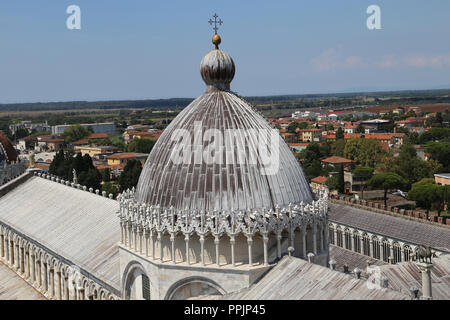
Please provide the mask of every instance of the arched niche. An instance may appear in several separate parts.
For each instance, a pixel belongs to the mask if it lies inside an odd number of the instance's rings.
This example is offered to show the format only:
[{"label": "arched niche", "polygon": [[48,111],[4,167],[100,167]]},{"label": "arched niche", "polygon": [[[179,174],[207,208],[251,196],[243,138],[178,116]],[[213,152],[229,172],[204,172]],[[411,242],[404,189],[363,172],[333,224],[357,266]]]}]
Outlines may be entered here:
[{"label": "arched niche", "polygon": [[206,278],[200,277],[191,277],[179,281],[172,285],[168,291],[166,295],[165,300],[185,300],[189,298],[200,296],[221,295],[225,294],[225,292],[217,283],[212,280]]},{"label": "arched niche", "polygon": [[149,278],[146,273],[144,268],[139,262],[134,261],[129,263],[124,273],[124,279],[122,287],[123,289],[123,298],[127,300],[150,300],[150,283]]}]

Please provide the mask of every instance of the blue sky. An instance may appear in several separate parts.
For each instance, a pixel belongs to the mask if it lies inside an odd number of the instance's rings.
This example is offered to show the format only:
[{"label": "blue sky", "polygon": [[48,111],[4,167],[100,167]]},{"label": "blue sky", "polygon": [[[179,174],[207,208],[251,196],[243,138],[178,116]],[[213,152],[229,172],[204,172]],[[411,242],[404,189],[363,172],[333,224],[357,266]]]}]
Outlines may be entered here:
[{"label": "blue sky", "polygon": [[[204,84],[199,73],[199,65],[202,58],[212,48],[211,39],[213,32],[207,21],[216,11],[225,22],[218,32],[222,38],[221,48],[233,57],[237,70],[231,89],[245,96],[340,92],[345,91],[450,88],[450,1],[444,0],[417,1],[413,0],[378,1],[352,0],[293,1],[209,0],[205,1],[93,0],[17,0],[0,2],[0,103],[28,102],[196,97],[204,91]],[[81,7],[81,30],[67,30],[66,25],[66,8],[73,4]],[[368,30],[366,26],[367,8],[371,3],[381,7],[381,30]]]}]

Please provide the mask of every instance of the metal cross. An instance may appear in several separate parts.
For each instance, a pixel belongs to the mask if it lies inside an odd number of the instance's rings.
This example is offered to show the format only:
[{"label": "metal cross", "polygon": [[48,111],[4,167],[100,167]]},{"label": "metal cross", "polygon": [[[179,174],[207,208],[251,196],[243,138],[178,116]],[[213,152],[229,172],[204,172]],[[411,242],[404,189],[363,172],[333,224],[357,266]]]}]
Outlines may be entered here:
[{"label": "metal cross", "polygon": [[218,30],[217,24],[222,25],[223,21],[221,19],[217,20],[218,16],[215,12],[214,16],[214,21],[211,19],[208,21],[211,26],[214,22],[214,27],[213,29],[215,32],[216,35]]}]

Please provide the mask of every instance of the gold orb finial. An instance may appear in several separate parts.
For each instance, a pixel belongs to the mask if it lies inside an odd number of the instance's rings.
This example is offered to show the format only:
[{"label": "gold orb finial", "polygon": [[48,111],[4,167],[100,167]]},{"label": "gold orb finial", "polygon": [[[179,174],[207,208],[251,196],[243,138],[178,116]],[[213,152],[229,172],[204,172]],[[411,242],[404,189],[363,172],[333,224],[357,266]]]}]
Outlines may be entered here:
[{"label": "gold orb finial", "polygon": [[216,49],[219,49],[219,47],[218,47],[221,42],[221,37],[217,34],[215,34],[212,39],[212,43],[215,45]]}]

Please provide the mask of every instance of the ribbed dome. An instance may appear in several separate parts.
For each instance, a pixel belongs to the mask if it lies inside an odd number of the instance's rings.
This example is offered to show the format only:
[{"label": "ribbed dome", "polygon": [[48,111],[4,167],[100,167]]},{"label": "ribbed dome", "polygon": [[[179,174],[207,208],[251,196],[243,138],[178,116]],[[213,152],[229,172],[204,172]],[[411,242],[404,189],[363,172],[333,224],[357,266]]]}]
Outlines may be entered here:
[{"label": "ribbed dome", "polygon": [[12,144],[7,137],[1,130],[0,132],[0,161],[6,160],[8,162],[13,162],[17,160],[17,153]]},{"label": "ribbed dome", "polygon": [[[136,189],[136,201],[166,208],[173,207],[180,210],[188,209],[209,212],[239,210],[248,211],[265,208],[272,209],[277,205],[282,206],[303,202],[307,203],[312,201],[312,194],[298,161],[283,139],[276,133],[277,144],[274,153],[278,152],[279,160],[278,170],[273,174],[268,174],[267,165],[260,150],[271,147],[270,140],[260,140],[261,133],[275,132],[271,125],[247,103],[235,94],[229,91],[229,84],[233,78],[235,69],[234,62],[228,54],[216,49],[208,53],[203,59],[201,65],[201,74],[208,86],[206,92],[196,99],[173,120],[157,141],[145,164]],[[209,163],[204,159],[199,161],[200,154],[207,157],[214,149],[218,150],[223,145],[225,152],[220,153],[219,161]],[[245,155],[249,155],[249,150],[257,150],[254,161],[243,160],[237,155],[245,148]],[[205,138],[209,129],[215,129],[219,137],[223,137],[223,141],[217,138]],[[183,161],[174,161],[172,156],[180,154],[182,149]],[[235,139],[226,139],[236,133]],[[245,133],[250,135],[244,140]]]}]

